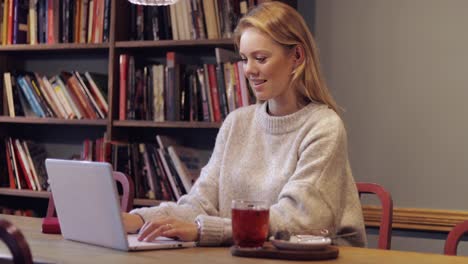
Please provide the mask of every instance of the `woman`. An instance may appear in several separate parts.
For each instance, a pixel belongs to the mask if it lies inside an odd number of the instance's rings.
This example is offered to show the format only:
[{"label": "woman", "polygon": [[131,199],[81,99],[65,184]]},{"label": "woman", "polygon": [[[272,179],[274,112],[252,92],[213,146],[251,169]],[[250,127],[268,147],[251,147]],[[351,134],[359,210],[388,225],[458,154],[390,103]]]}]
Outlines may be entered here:
[{"label": "woman", "polygon": [[124,220],[127,231],[134,232],[140,229],[140,240],[151,240],[160,235],[191,241],[198,241],[200,245],[218,245],[231,243],[231,200],[236,199],[265,200],[270,204],[270,235],[285,230],[295,233],[305,233],[309,230],[326,228],[333,234],[356,231],[358,235],[345,239],[338,239],[337,244],[363,246],[366,242],[361,206],[348,161],[346,132],[338,113],[337,106],[326,87],[319,69],[319,62],[313,38],[303,19],[296,10],[280,2],[268,2],[258,6],[241,19],[235,31],[235,41],[243,61],[244,71],[259,103],[238,109],[229,114],[220,129],[212,156],[190,193],[180,198],[177,203],[167,202],[156,207],[136,209],[129,214],[124,214]]}]

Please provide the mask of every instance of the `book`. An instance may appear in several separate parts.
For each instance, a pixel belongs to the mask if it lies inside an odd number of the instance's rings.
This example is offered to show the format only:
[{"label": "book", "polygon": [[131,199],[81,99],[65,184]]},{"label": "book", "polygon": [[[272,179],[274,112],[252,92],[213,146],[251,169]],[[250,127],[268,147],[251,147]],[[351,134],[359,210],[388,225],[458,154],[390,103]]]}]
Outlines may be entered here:
[{"label": "book", "polygon": [[170,162],[170,158],[168,155],[163,149],[159,148],[160,149],[157,149],[158,156],[161,162],[163,170],[167,176],[174,195],[177,201],[182,195],[183,195],[185,191],[181,188],[183,188],[182,184],[178,182],[175,173],[173,166],[172,168]]},{"label": "book", "polygon": [[168,177],[163,168],[162,162],[160,158],[158,153],[157,146],[154,144],[149,144],[147,145],[147,149],[149,152],[150,158],[155,169],[157,180],[157,184],[161,191],[157,193],[161,195],[162,196],[158,199],[167,200],[176,200],[174,193],[171,188],[170,183]]},{"label": "book", "polygon": [[139,144],[139,150],[141,154],[142,152],[144,159],[144,166],[142,170],[146,173],[144,173],[149,184],[149,190],[148,195],[147,195],[149,199],[154,199],[157,197],[156,192],[158,191],[156,173],[153,166],[152,166],[148,151],[145,145],[146,144]]},{"label": "book", "polygon": [[39,177],[35,166],[30,155],[29,149],[27,144],[26,141],[23,140],[21,143],[26,157],[28,165],[29,163],[30,172],[37,190],[40,191],[42,191],[43,190],[39,181]]},{"label": "book", "polygon": [[46,76],[43,76],[42,79],[44,86],[48,87],[47,89],[51,90],[56,100],[57,106],[62,109],[62,113],[64,114],[65,119],[72,119],[76,117],[76,116],[73,110],[67,101],[67,100],[61,86],[58,82],[58,80],[56,76],[53,77],[49,80]]},{"label": "book", "polygon": [[89,84],[81,75],[78,71],[74,71],[72,72],[76,79],[77,79],[83,93],[84,93],[85,97],[88,107],[90,107],[91,111],[96,115],[96,118],[100,117],[98,118],[104,119],[107,115],[102,111],[100,106],[98,105],[97,101],[93,95],[90,90]]},{"label": "book", "polygon": [[87,71],[85,74],[86,80],[88,81],[91,94],[92,94],[104,115],[107,116],[108,111],[107,94],[105,91],[107,91],[107,75],[95,73],[91,73]]},{"label": "book", "polygon": [[29,168],[24,152],[20,143],[18,139],[13,139],[12,142],[13,151],[15,154],[18,170],[18,176],[20,180],[26,183],[26,188],[32,190],[36,190]]},{"label": "book", "polygon": [[29,4],[29,0],[13,0],[13,27],[12,40],[12,44],[27,44],[28,20]]},{"label": "book", "polygon": [[126,120],[127,118],[126,112],[127,106],[127,81],[129,77],[128,76],[128,67],[129,55],[123,54],[122,53],[119,57],[119,70],[120,68],[119,75],[119,120]]},{"label": "book", "polygon": [[6,96],[6,101],[8,108],[8,116],[13,117],[15,117],[14,101],[13,96],[13,90],[11,77],[11,73],[7,72],[6,72],[2,75],[4,76],[3,81],[4,79],[4,92]]},{"label": "book", "polygon": [[17,82],[20,87],[22,92],[30,106],[32,110],[33,110],[37,117],[46,117],[46,115],[40,104],[38,99],[34,93],[33,92],[33,88],[29,86],[27,82],[23,76],[19,76],[16,78]]},{"label": "book", "polygon": [[202,114],[202,118],[201,120],[210,122],[210,111],[208,99],[207,90],[206,86],[207,86],[205,78],[205,72],[204,74],[205,68],[203,67],[197,69],[197,80],[199,83],[200,87],[199,91],[200,91],[201,98]]},{"label": "book", "polygon": [[15,169],[13,162],[13,158],[9,144],[9,139],[6,139],[4,142],[5,147],[6,159],[8,173],[9,179],[9,186],[11,189],[15,189],[17,188],[16,173]]},{"label": "book", "polygon": [[35,72],[34,75],[37,82],[45,98],[49,105],[52,109],[55,114],[55,116],[62,118],[66,118],[66,113],[60,103],[55,93],[50,85],[47,80],[47,85],[44,81],[44,77],[43,79],[39,74]]},{"label": "book", "polygon": [[47,179],[48,179],[45,165],[45,161],[48,156],[48,154],[44,146],[44,145],[28,140],[22,142],[26,148],[29,154],[30,159],[37,176],[38,184],[40,190],[48,190],[49,185]]}]

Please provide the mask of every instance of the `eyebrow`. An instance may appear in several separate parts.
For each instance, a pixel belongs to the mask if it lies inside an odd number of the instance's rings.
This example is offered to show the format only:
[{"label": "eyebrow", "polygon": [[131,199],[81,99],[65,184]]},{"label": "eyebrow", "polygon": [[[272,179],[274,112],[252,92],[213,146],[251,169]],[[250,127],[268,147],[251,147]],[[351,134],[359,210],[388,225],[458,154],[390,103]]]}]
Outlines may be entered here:
[{"label": "eyebrow", "polygon": [[[272,53],[271,51],[263,50],[256,50],[251,52],[248,54],[252,54],[255,55],[259,53],[266,53],[267,55],[271,55]],[[239,51],[239,53],[241,56],[245,56],[245,54]]]}]

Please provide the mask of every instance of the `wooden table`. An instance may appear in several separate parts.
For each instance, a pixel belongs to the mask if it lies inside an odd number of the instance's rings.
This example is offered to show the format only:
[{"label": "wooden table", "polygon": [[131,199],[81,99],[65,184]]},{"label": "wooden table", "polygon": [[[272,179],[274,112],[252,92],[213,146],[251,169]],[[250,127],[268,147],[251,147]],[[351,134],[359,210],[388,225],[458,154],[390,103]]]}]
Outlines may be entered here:
[{"label": "wooden table", "polygon": [[[124,252],[65,240],[59,235],[41,234],[41,220],[43,219],[17,216],[0,215],[0,217],[8,220],[21,229],[28,242],[33,254],[34,260],[64,263],[110,263],[114,264],[125,263],[135,264],[140,263],[167,263],[176,264],[180,263],[193,264],[217,263],[226,264],[270,263],[274,264],[296,262],[267,259],[244,258],[231,256],[229,248],[217,247],[206,247],[183,249],[161,250],[138,252]],[[326,261],[299,261],[303,263],[318,263],[337,264],[342,263],[351,264],[355,263],[364,264],[368,263],[379,264],[395,263],[399,264],[406,263],[442,264],[447,263],[453,264],[462,263],[468,263],[468,257],[445,256],[440,254],[432,254],[386,250],[346,247],[341,247],[338,259]],[[4,244],[0,242],[0,256],[8,256],[9,252]]]}]

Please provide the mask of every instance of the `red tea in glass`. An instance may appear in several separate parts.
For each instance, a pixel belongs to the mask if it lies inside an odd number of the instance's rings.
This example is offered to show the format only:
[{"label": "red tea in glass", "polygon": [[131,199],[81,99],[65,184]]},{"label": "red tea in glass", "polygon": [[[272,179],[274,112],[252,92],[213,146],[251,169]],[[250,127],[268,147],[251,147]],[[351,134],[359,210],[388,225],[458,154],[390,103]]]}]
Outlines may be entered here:
[{"label": "red tea in glass", "polygon": [[260,201],[252,201],[234,200],[232,203],[232,232],[235,245],[242,247],[262,247],[267,237],[269,229],[269,210],[266,202]]}]

